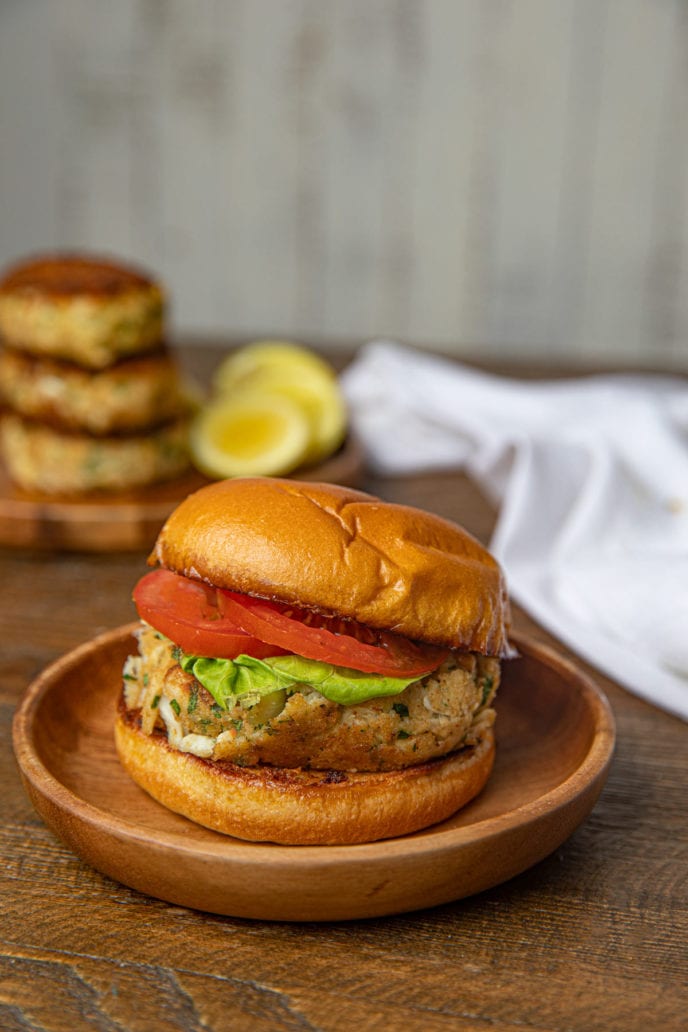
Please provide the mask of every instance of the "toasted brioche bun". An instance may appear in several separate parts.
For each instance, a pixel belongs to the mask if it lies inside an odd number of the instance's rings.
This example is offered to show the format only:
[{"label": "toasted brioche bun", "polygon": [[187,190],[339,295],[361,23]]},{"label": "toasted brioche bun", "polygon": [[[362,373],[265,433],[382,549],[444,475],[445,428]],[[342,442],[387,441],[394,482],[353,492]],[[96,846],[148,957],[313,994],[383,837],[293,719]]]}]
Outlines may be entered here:
[{"label": "toasted brioche bun", "polygon": [[138,711],[127,711],[121,700],[115,728],[115,740],[121,762],[134,781],[161,804],[203,826],[242,839],[296,845],[361,843],[408,834],[446,819],[480,793],[491,772],[495,750],[493,733],[489,727],[476,746],[414,767],[383,773],[345,773],[261,767],[242,767],[226,761],[211,761],[172,749],[162,731],[149,736],[140,730]]},{"label": "toasted brioche bun", "polygon": [[48,254],[27,260],[8,270],[0,283],[0,332],[8,345],[33,353],[76,362],[86,368],[100,369],[127,355],[145,352],[159,344],[163,334],[164,297],[161,287],[152,278],[125,264],[87,255],[69,254]]},{"label": "toasted brioche bun", "polygon": [[473,537],[453,522],[415,508],[389,503],[359,491],[334,485],[265,478],[246,478],[219,482],[200,489],[181,503],[163,526],[149,561],[215,586],[336,615],[413,639],[493,656],[509,655],[507,635],[509,610],[505,584],[498,563]]}]

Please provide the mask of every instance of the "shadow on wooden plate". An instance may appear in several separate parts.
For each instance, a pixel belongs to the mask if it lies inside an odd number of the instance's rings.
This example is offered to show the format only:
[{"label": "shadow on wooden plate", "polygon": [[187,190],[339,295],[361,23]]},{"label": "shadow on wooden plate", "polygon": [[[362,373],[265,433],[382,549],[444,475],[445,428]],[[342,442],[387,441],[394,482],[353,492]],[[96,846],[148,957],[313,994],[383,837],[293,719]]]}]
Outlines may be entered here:
[{"label": "shadow on wooden plate", "polygon": [[[4,467],[0,462],[0,545],[59,551],[107,552],[146,549],[151,547],[165,519],[188,494],[210,481],[194,471],[170,481],[127,492],[53,496],[23,490],[12,483]],[[326,481],[356,487],[361,481],[364,469],[363,451],[359,442],[350,437],[334,455],[319,465],[296,471],[293,475],[297,479]]]},{"label": "shadow on wooden plate", "polygon": [[119,765],[113,742],[113,726],[124,658],[135,646],[131,624],[102,635],[53,663],[29,687],[14,718],[14,748],[27,792],[45,823],[77,854],[101,872],[137,890],[172,903],[221,914],[260,919],[316,921],[372,917],[423,908],[466,897],[513,877],[554,851],[590,812],[604,783],[614,747],[614,722],[605,697],[581,671],[554,651],[516,636],[521,658],[506,663],[498,701],[497,761],[484,793],[450,820],[413,835],[364,845],[301,847],[243,842],[206,829],[161,807],[134,784]]}]

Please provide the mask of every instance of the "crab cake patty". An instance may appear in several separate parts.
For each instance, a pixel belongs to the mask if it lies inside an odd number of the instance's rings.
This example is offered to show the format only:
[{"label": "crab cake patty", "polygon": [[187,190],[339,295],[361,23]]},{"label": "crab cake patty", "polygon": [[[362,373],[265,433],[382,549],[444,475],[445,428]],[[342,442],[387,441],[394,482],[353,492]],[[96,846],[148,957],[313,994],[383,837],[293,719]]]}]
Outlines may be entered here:
[{"label": "crab cake patty", "polygon": [[173,358],[164,350],[149,356],[125,359],[106,369],[90,372],[74,364],[47,358],[38,358],[27,353],[6,348],[0,352],[0,394],[7,405],[17,413],[26,417],[46,422],[59,429],[82,430],[97,435],[136,431],[153,427],[188,413],[190,405]]},{"label": "crab cake patty", "polygon": [[84,255],[57,254],[42,256],[19,264],[10,269],[0,283],[0,333],[9,346],[32,353],[76,362],[86,368],[103,369],[122,357],[149,351],[160,343],[163,334],[164,296],[160,285],[146,275],[126,265]]},{"label": "crab cake patty", "polygon": [[221,759],[248,766],[267,764],[277,767],[349,771],[388,771],[420,764],[476,742],[495,717],[490,703],[498,687],[500,660],[457,651],[435,672],[415,682],[397,696],[376,698],[360,704],[345,706],[332,702],[307,684],[259,697],[242,696],[226,711],[216,704],[209,692],[178,665],[178,652],[170,641],[145,624],[139,633],[139,655],[130,657],[124,671],[126,708],[141,710],[141,731],[150,734],[156,726],[166,729],[171,746],[214,760]]},{"label": "crab cake patty", "polygon": [[60,432],[45,424],[33,422],[13,413],[5,413],[0,420],[0,445],[11,479],[23,489],[48,494],[78,494],[99,490],[124,490],[174,478],[184,472],[189,465],[188,446],[188,421],[184,419],[173,421],[144,434],[100,437]]}]

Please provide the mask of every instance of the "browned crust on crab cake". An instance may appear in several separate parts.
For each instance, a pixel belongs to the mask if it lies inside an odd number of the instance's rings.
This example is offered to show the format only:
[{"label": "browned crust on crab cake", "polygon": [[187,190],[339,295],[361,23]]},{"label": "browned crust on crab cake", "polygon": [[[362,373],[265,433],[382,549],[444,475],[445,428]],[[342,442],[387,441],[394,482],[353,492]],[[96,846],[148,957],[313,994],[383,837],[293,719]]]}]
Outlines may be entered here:
[{"label": "browned crust on crab cake", "polygon": [[37,256],[11,267],[0,282],[0,333],[7,344],[19,349],[76,362],[86,368],[104,368],[124,356],[149,351],[160,343],[163,335],[164,295],[161,286],[151,277],[127,264],[84,254],[52,254]]},{"label": "browned crust on crab cake", "polygon": [[76,296],[112,297],[134,290],[147,290],[155,286],[154,280],[142,271],[127,263],[85,254],[59,252],[29,258],[14,265],[7,270],[0,282],[0,294],[30,293],[34,295],[69,298]]}]

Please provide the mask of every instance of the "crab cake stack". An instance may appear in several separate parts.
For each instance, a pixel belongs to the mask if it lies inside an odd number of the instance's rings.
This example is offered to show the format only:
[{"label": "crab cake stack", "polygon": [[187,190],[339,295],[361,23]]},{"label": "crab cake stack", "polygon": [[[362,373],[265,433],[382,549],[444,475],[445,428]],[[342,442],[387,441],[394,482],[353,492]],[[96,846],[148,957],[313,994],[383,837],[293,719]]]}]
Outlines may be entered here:
[{"label": "crab cake stack", "polygon": [[51,255],[16,265],[0,282],[0,392],[4,406],[0,426],[0,448],[11,479],[23,489],[49,494],[66,494],[124,490],[173,478],[188,468],[189,401],[174,361],[164,343],[165,298],[159,283],[131,267],[85,256]]}]

